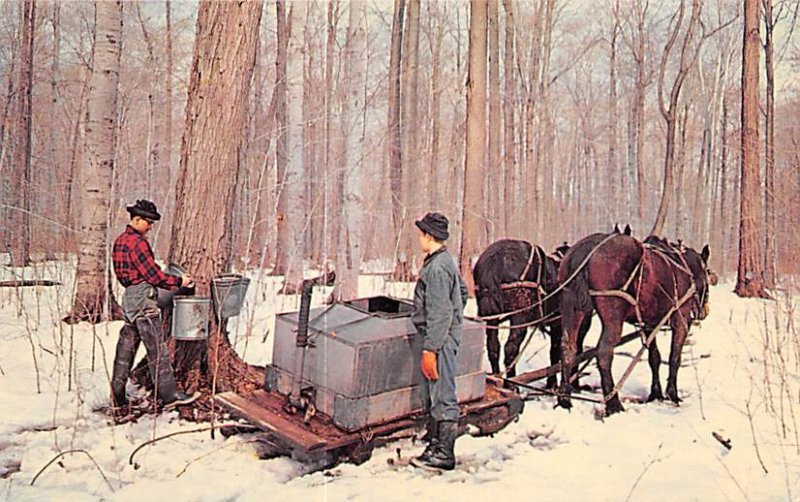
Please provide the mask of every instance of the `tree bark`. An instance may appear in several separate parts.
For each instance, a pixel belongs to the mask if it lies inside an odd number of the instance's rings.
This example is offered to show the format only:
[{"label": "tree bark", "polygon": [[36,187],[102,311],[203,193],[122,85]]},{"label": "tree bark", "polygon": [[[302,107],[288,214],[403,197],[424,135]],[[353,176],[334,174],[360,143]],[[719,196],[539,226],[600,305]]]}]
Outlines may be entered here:
[{"label": "tree bark", "polygon": [[109,197],[115,164],[115,156],[118,122],[117,104],[122,37],[122,18],[123,6],[121,0],[111,1],[99,1],[95,3],[96,19],[94,53],[91,80],[88,97],[84,162],[79,174],[80,205],[76,293],[72,311],[68,317],[71,322],[82,320],[97,322],[101,319],[107,297],[112,317],[119,318],[118,308],[110,293],[110,276],[108,250]]},{"label": "tree bark", "polygon": [[759,9],[758,0],[745,0],[744,11],[741,124],[741,168],[738,271],[735,292],[742,297],[768,297],[764,288],[762,236],[762,220],[760,184],[759,143],[759,52],[760,45],[759,28]]},{"label": "tree bark", "polygon": [[502,129],[501,118],[500,91],[500,70],[499,15],[498,0],[488,0],[488,57],[489,71],[488,75],[489,97],[488,146],[488,162],[486,167],[488,182],[487,203],[488,201],[487,230],[489,240],[493,241],[497,236],[502,235],[502,226],[499,221],[500,214],[504,204],[503,176],[504,166],[501,160],[501,133]]},{"label": "tree bark", "polygon": [[764,286],[770,288],[775,288],[777,277],[776,269],[777,259],[776,233],[778,232],[775,205],[775,138],[774,130],[775,116],[774,87],[774,55],[773,36],[776,19],[773,13],[772,0],[762,0],[765,22],[765,40],[764,44],[765,58],[766,91],[765,124],[765,192],[764,196],[766,225],[764,231],[765,238],[764,257]]},{"label": "tree bark", "polygon": [[390,186],[390,194],[394,235],[400,235],[402,228],[402,145],[401,114],[401,62],[405,0],[395,0],[391,36],[388,90],[389,95],[388,102],[388,159]]},{"label": "tree bark", "polygon": [[[306,200],[304,185],[303,140],[303,119],[302,114],[303,92],[303,68],[304,56],[303,51],[302,24],[298,22],[290,22],[287,26],[288,41],[286,55],[287,61],[286,72],[287,121],[285,135],[285,145],[287,157],[287,163],[281,191],[285,218],[282,229],[284,230],[283,249],[278,251],[284,256],[284,285],[282,291],[287,294],[295,294],[299,289],[303,274],[304,252],[304,230],[307,221]],[[295,7],[302,9],[304,4],[295,4],[289,19],[295,19]]]},{"label": "tree bark", "polygon": [[22,4],[20,37],[19,41],[20,61],[17,70],[14,143],[12,150],[11,165],[14,172],[13,201],[9,224],[12,230],[11,265],[15,267],[24,267],[30,263],[31,231],[30,217],[32,192],[31,187],[32,119],[33,65],[36,11],[36,4],[34,0],[25,0]]},{"label": "tree bark", "polygon": [[485,0],[470,0],[469,50],[469,61],[467,85],[467,134],[465,156],[465,184],[463,208],[463,231],[460,254],[460,269],[471,294],[473,294],[472,269],[472,259],[479,251],[482,239],[482,199],[483,177],[486,146],[486,90],[487,28],[487,6]]},{"label": "tree bark", "polygon": [[[197,20],[193,57],[190,75],[176,195],[176,213],[173,227],[169,259],[186,267],[194,278],[198,294],[208,295],[211,277],[230,270],[232,237],[229,231],[233,217],[234,189],[241,166],[239,153],[245,125],[248,99],[255,60],[262,5],[260,1],[240,2],[220,2],[208,0],[200,4]],[[180,342],[175,347],[176,378],[187,392],[214,387],[218,390],[228,389],[240,392],[257,388],[261,382],[261,372],[255,371],[240,359],[228,342],[223,326],[212,330],[208,343],[208,371],[204,373],[198,357],[199,350],[194,342]]]},{"label": "tree bark", "polygon": [[361,263],[363,255],[364,201],[363,185],[365,172],[363,155],[365,90],[366,38],[365,0],[352,0],[349,5],[349,18],[346,42],[345,73],[348,77],[346,84],[346,97],[342,104],[342,124],[344,135],[345,170],[343,177],[343,209],[340,219],[342,227],[340,234],[340,251],[337,255],[336,284],[333,295],[337,301],[353,299],[358,296],[358,282]]},{"label": "tree bark", "polygon": [[659,71],[658,94],[659,107],[667,126],[667,130],[664,165],[664,180],[662,194],[657,214],[653,226],[650,231],[650,235],[662,235],[674,189],[675,140],[678,103],[685,79],[695,60],[702,43],[702,38],[694,49],[690,47],[694,39],[696,28],[700,21],[702,6],[701,0],[692,0],[692,11],[682,39],[680,52],[678,60],[678,70],[669,92],[668,104],[664,102],[664,86],[666,67],[669,60],[671,51],[681,31],[684,17],[684,0],[681,0],[678,10],[674,17],[676,19],[674,27],[665,46]]},{"label": "tree bark", "polygon": [[505,15],[504,50],[504,62],[503,67],[504,79],[503,124],[504,159],[504,173],[503,218],[502,233],[510,236],[511,223],[514,219],[515,209],[519,202],[514,196],[516,186],[518,182],[518,168],[516,160],[515,113],[516,104],[515,59],[515,32],[513,12],[513,5],[511,0],[503,0]]},{"label": "tree bark", "polygon": [[415,254],[414,234],[410,223],[419,216],[420,209],[419,200],[428,200],[424,198],[423,185],[417,178],[422,174],[419,168],[419,154],[420,156],[418,113],[418,88],[420,0],[407,0],[406,21],[404,26],[401,77],[401,95],[402,165],[403,218],[401,226],[401,250],[395,274],[396,279],[406,281],[411,280],[411,259]]}]

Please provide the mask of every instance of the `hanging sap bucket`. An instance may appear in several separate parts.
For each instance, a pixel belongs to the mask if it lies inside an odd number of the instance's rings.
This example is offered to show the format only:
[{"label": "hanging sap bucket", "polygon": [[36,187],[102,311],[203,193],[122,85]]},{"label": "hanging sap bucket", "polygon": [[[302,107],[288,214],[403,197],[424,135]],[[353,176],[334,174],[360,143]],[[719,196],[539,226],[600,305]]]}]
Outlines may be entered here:
[{"label": "hanging sap bucket", "polygon": [[237,274],[226,274],[212,278],[211,283],[211,293],[215,312],[218,318],[224,319],[237,316],[239,315],[243,306],[250,281],[250,279]]},{"label": "hanging sap bucket", "polygon": [[172,336],[178,340],[192,341],[207,340],[209,333],[209,320],[211,301],[208,297],[196,297],[178,296],[173,299],[172,328]]}]

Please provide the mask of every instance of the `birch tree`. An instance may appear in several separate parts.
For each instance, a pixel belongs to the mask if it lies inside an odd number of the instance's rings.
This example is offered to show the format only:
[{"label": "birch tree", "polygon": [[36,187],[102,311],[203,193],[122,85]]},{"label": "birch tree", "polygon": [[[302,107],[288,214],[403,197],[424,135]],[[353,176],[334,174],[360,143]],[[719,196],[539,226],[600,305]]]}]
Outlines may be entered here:
[{"label": "birch tree", "polygon": [[365,90],[366,36],[365,0],[352,0],[349,4],[349,17],[346,41],[345,72],[348,77],[346,84],[346,96],[342,104],[342,126],[344,134],[344,147],[345,169],[343,175],[343,197],[339,251],[337,255],[337,283],[333,294],[336,300],[352,299],[358,296],[358,280],[363,253],[364,205],[364,192],[363,187],[365,172],[363,159]]},{"label": "birch tree", "polygon": [[[72,321],[86,320],[97,323],[101,318],[107,298],[111,300],[109,282],[108,233],[109,199],[116,156],[115,152],[118,120],[117,106],[122,36],[122,19],[123,5],[121,0],[95,2],[96,19],[95,24],[94,55],[88,99],[85,135],[85,156],[78,177],[78,194],[80,202],[76,291],[73,307],[68,319]],[[117,310],[116,304],[111,301],[112,310]]]}]

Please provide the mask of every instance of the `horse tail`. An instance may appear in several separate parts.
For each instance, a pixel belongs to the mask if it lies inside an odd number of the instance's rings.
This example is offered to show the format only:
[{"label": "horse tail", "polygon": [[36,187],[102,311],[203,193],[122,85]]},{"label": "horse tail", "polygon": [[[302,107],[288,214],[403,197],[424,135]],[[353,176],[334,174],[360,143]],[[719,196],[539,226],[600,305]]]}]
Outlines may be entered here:
[{"label": "horse tail", "polygon": [[478,316],[494,315],[503,312],[505,307],[501,279],[492,267],[480,268],[476,265],[473,275],[475,283],[476,297],[478,308]]}]

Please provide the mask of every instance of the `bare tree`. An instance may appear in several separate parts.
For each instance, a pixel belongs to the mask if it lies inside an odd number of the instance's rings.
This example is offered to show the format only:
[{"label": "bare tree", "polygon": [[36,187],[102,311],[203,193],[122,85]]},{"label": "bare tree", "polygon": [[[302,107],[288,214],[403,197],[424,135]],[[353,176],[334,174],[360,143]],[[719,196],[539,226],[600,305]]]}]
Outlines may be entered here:
[{"label": "bare tree", "polygon": [[403,32],[403,26],[405,7],[405,0],[395,0],[392,22],[388,90],[389,94],[388,105],[388,159],[393,226],[396,236],[400,232],[402,225],[402,143],[401,116],[401,63]]},{"label": "bare tree", "polygon": [[775,71],[773,35],[778,16],[773,13],[773,0],[762,0],[765,30],[764,50],[765,54],[766,97],[765,116],[765,192],[764,196],[766,225],[764,231],[765,238],[764,257],[764,286],[772,288],[776,283],[776,242],[777,224],[775,208],[775,134],[774,130],[775,116],[774,88],[775,84]]},{"label": "bare tree", "polygon": [[470,0],[469,50],[469,61],[467,87],[467,131],[465,169],[465,182],[463,212],[463,233],[460,254],[460,270],[468,285],[471,293],[473,288],[471,270],[473,257],[478,253],[482,240],[482,235],[485,228],[482,224],[483,206],[482,200],[483,178],[486,144],[486,97],[487,21],[487,6],[485,0]]},{"label": "bare tree", "polygon": [[12,266],[21,267],[27,265],[30,260],[31,232],[30,216],[32,192],[31,188],[32,174],[31,170],[32,138],[32,108],[34,43],[36,24],[36,4],[34,0],[27,0],[22,3],[19,44],[20,50],[20,63],[17,68],[14,139],[11,161],[15,173],[13,177],[14,186],[13,190],[14,198],[10,221],[12,234],[11,261]]},{"label": "bare tree", "polygon": [[678,102],[684,81],[696,59],[699,49],[699,44],[694,42],[697,28],[700,23],[702,4],[701,0],[692,0],[692,7],[690,17],[683,34],[678,61],[678,68],[669,92],[668,102],[664,102],[664,87],[668,63],[674,46],[682,30],[685,10],[685,0],[681,0],[678,10],[673,16],[674,24],[664,49],[660,65],[658,85],[659,108],[667,126],[664,168],[664,179],[662,195],[655,221],[650,233],[654,235],[662,235],[674,188],[675,143]]},{"label": "bare tree", "polygon": [[647,89],[652,79],[652,72],[648,70],[648,64],[647,53],[649,28],[647,24],[649,4],[649,0],[637,0],[632,3],[629,24],[631,29],[623,31],[623,39],[631,54],[635,68],[635,74],[632,106],[630,111],[629,128],[629,164],[636,177],[636,188],[637,214],[640,222],[644,220],[644,207],[646,195],[646,182],[644,170],[645,100]]},{"label": "bare tree", "polygon": [[[192,272],[199,294],[208,294],[210,279],[220,273],[229,271],[233,261],[231,252],[232,236],[230,230],[234,206],[234,189],[241,166],[240,150],[245,125],[248,99],[255,61],[262,6],[261,1],[239,2],[219,2],[208,0],[200,4],[197,20],[193,59],[190,75],[176,197],[176,210],[169,255],[170,260],[181,263]],[[209,387],[215,377],[218,387],[225,386],[234,390],[252,387],[259,376],[241,360],[227,342],[221,328],[212,332],[209,343],[208,373],[204,374],[198,360],[196,344],[190,343],[176,346],[176,376],[189,392]]]},{"label": "bare tree", "polygon": [[400,280],[410,280],[410,257],[414,256],[413,230],[407,224],[418,216],[419,206],[416,201],[427,200],[422,191],[424,183],[417,178],[423,174],[419,166],[419,158],[420,154],[418,114],[419,60],[420,0],[407,0],[406,19],[404,25],[401,76],[401,96],[402,162],[402,184],[404,217],[401,232],[401,253],[395,276]]},{"label": "bare tree", "polygon": [[761,209],[759,151],[759,51],[760,47],[759,24],[759,0],[745,0],[744,9],[744,30],[743,39],[741,129],[741,169],[738,272],[735,292],[741,297],[767,297],[764,282],[763,268],[764,264],[762,244],[763,216]]},{"label": "bare tree", "polygon": [[504,210],[502,232],[508,234],[513,220],[514,208],[518,205],[518,201],[514,198],[514,188],[517,183],[518,166],[516,160],[515,106],[516,102],[515,59],[515,29],[512,0],[503,0],[505,14],[504,47],[504,61],[503,65],[504,79],[503,124],[504,164],[503,208]]},{"label": "bare tree", "polygon": [[365,80],[366,76],[366,31],[365,0],[352,0],[349,5],[349,18],[346,43],[345,72],[348,76],[346,94],[342,104],[342,126],[345,140],[344,144],[345,170],[343,174],[343,201],[341,219],[340,243],[336,269],[337,284],[333,294],[336,300],[352,299],[358,296],[358,281],[363,254],[364,204],[364,184],[365,171],[363,155],[364,131]]},{"label": "bare tree", "polygon": [[496,236],[501,233],[502,226],[498,220],[504,203],[503,197],[504,165],[501,161],[501,133],[502,129],[501,118],[500,91],[500,70],[499,15],[498,0],[488,0],[488,64],[489,68],[488,77],[489,100],[488,105],[489,110],[488,123],[488,152],[486,170],[492,174],[487,177],[487,231],[490,240],[494,240]]},{"label": "bare tree", "polygon": [[67,319],[72,322],[83,320],[97,322],[102,318],[105,302],[108,297],[113,316],[118,308],[110,295],[108,248],[108,237],[109,199],[114,168],[118,121],[117,105],[122,38],[122,0],[110,1],[97,1],[95,5],[96,19],[94,53],[86,122],[84,162],[80,170],[78,183],[80,206],[77,274],[76,279],[77,286],[73,308]]}]

